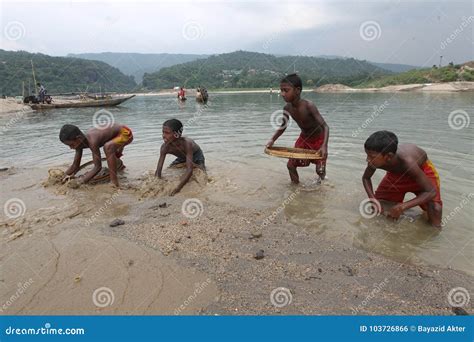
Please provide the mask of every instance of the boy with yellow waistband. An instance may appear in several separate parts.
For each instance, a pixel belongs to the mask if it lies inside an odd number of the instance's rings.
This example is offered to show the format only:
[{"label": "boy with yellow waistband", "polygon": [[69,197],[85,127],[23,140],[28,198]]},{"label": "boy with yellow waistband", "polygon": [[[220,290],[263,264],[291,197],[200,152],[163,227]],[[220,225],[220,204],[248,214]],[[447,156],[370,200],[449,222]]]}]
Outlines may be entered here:
[{"label": "boy with yellow waistband", "polygon": [[85,135],[77,126],[66,124],[61,128],[59,137],[61,141],[72,149],[76,150],[75,158],[72,164],[65,173],[67,177],[74,175],[79,169],[84,148],[88,148],[91,150],[94,164],[94,168],[78,179],[80,183],[86,183],[99,173],[102,167],[100,148],[103,147],[107,160],[111,181],[115,186],[119,186],[117,175],[117,158],[122,157],[124,147],[133,141],[133,135],[131,129],[124,125],[114,124],[106,127],[94,128],[89,129]]},{"label": "boy with yellow waistband", "polygon": [[[366,151],[368,164],[363,176],[363,185],[369,197],[373,202],[375,210],[382,212],[382,207],[378,201],[385,201],[397,203],[387,212],[389,217],[396,219],[407,209],[418,206],[427,212],[429,222],[436,227],[440,227],[442,215],[442,203],[440,193],[440,182],[438,172],[429,159],[425,151],[414,144],[402,144],[398,147],[398,138],[394,133],[387,131],[379,131],[372,134],[366,141],[364,146]],[[388,171],[375,192],[373,192],[371,177],[378,168]],[[416,197],[408,201],[402,202],[407,192],[415,193]]]}]

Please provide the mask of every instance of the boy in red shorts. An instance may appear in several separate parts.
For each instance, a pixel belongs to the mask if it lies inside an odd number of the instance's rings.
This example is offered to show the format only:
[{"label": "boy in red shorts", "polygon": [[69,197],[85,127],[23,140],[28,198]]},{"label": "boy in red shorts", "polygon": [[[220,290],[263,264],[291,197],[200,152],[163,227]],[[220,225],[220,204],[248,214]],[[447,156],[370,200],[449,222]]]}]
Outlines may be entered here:
[{"label": "boy in red shorts", "polygon": [[[402,144],[398,147],[398,138],[394,133],[387,131],[379,131],[372,134],[366,141],[364,145],[368,164],[362,179],[364,187],[373,204],[374,209],[380,214],[383,210],[379,201],[384,201],[396,203],[389,211],[387,215],[394,219],[398,219],[405,210],[419,205],[428,215],[429,222],[436,227],[440,227],[442,215],[442,203],[440,195],[440,182],[438,173],[434,166],[428,158],[424,150],[413,144]],[[371,178],[377,168],[386,170],[387,172],[374,194]],[[416,198],[403,202],[407,192],[415,193]]]},{"label": "boy in red shorts", "polygon": [[266,146],[271,147],[274,143],[283,133],[286,129],[290,114],[301,129],[301,133],[295,144],[295,148],[300,148],[320,151],[322,159],[316,160],[309,160],[289,159],[287,165],[291,180],[295,184],[299,183],[299,177],[297,171],[297,167],[305,167],[312,163],[316,164],[316,172],[319,176],[319,180],[324,180],[326,173],[326,162],[328,151],[329,128],[316,107],[312,102],[300,98],[302,89],[302,82],[300,77],[295,74],[290,74],[281,80],[280,85],[281,95],[287,104],[284,106],[282,124],[273,136]]}]

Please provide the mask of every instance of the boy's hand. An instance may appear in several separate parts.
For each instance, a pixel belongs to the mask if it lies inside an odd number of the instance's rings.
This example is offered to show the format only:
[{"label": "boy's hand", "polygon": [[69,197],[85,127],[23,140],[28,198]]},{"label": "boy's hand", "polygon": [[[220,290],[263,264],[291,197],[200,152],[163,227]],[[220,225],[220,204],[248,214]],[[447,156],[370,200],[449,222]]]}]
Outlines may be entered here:
[{"label": "boy's hand", "polygon": [[173,196],[180,191],[180,190],[176,188],[176,189],[173,190],[170,194],[170,196]]},{"label": "boy's hand", "polygon": [[61,183],[63,184],[74,178],[74,176],[72,175],[66,175],[61,179]]},{"label": "boy's hand", "polygon": [[327,158],[328,152],[327,146],[323,146],[322,148],[321,146],[320,153],[322,158],[325,159]]},{"label": "boy's hand", "polygon": [[383,213],[383,208],[380,202],[375,198],[369,198],[370,201],[372,205],[372,209],[375,214],[376,212],[376,215],[379,215]]},{"label": "boy's hand", "polygon": [[274,140],[272,139],[268,141],[266,145],[267,148],[269,148],[273,146],[274,142]]},{"label": "boy's hand", "polygon": [[388,217],[395,219],[397,219],[400,217],[404,210],[403,205],[402,203],[396,205],[391,208],[388,214]]}]

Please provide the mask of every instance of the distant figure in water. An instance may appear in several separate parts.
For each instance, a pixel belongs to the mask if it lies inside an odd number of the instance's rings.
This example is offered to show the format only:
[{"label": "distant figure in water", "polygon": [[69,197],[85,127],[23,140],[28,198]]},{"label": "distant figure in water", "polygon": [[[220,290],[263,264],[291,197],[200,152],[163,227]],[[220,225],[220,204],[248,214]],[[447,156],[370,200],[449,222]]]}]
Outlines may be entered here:
[{"label": "distant figure in water", "polygon": [[65,180],[78,172],[81,164],[83,149],[88,148],[91,150],[94,164],[94,168],[82,176],[78,178],[79,183],[86,183],[96,176],[102,168],[100,148],[104,146],[104,151],[109,169],[111,182],[118,187],[119,185],[117,174],[117,158],[121,158],[124,147],[133,141],[133,135],[131,130],[127,126],[116,124],[111,125],[104,128],[90,128],[85,135],[77,126],[66,124],[61,128],[59,136],[60,141],[76,151],[73,163],[65,173]]},{"label": "distant figure in water", "polygon": [[166,155],[171,154],[177,157],[169,166],[174,166],[179,164],[186,163],[186,172],[179,184],[172,192],[171,196],[179,192],[192,176],[194,164],[205,171],[205,160],[204,155],[200,147],[192,139],[182,136],[183,128],[183,124],[178,119],[171,119],[163,122],[162,133],[164,142],[161,147],[160,154],[155,175],[156,177],[161,178],[162,176],[162,170]]},{"label": "distant figure in water", "polygon": [[183,88],[184,87],[181,87],[178,93],[178,99],[183,101],[186,100],[185,91]]},{"label": "distant figure in water", "polygon": [[[387,215],[394,219],[398,219],[404,211],[415,206],[419,206],[427,213],[429,222],[438,229],[441,225],[442,211],[442,203],[440,193],[440,179],[437,171],[424,150],[413,144],[402,144],[398,147],[398,137],[390,131],[377,131],[368,138],[364,144],[368,164],[362,178],[363,184],[369,198],[373,204],[373,208],[378,213],[382,213],[383,209],[379,201],[386,201],[395,204],[389,211]],[[371,179],[376,169],[382,169],[388,171],[385,175],[374,194]],[[416,197],[406,202],[402,202],[407,192],[415,193]]]},{"label": "distant figure in water", "polygon": [[323,159],[315,160],[309,160],[289,159],[287,166],[291,180],[295,184],[299,183],[299,177],[297,171],[297,167],[307,167],[312,163],[316,164],[316,173],[319,177],[318,181],[324,180],[326,173],[326,163],[328,152],[328,148],[329,128],[316,107],[312,102],[300,98],[302,90],[302,82],[300,77],[296,74],[290,74],[281,80],[280,85],[281,94],[286,103],[283,109],[283,119],[281,125],[267,144],[266,147],[271,147],[274,143],[283,133],[286,129],[291,116],[301,129],[300,135],[296,142],[294,147],[312,150],[319,150]]}]

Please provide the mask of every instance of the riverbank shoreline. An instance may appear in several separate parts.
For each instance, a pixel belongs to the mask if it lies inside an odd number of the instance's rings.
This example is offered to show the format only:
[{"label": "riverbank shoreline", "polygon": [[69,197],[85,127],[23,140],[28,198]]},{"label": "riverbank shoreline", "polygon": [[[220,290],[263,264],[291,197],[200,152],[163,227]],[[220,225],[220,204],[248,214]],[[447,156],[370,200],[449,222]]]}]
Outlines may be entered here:
[{"label": "riverbank shoreline", "polygon": [[[472,293],[473,277],[463,272],[435,266],[417,266],[398,262],[354,247],[345,232],[339,238],[330,240],[287,221],[283,215],[268,215],[268,211],[247,208],[213,199],[209,194],[218,191],[215,181],[184,188],[182,192],[172,198],[161,191],[167,187],[158,182],[121,176],[122,189],[114,189],[109,183],[75,189],[55,184],[44,186],[48,173],[46,169],[10,169],[0,172],[0,179],[5,186],[2,195],[2,203],[19,198],[20,217],[6,217],[0,223],[2,247],[0,257],[4,266],[3,289],[0,295],[0,304],[7,303],[5,314],[120,314],[289,315],[346,315],[357,314],[380,315],[453,315],[448,296],[453,288],[462,287]],[[103,307],[93,301],[93,292],[105,288],[113,292],[114,302]],[[17,284],[29,283],[17,299]],[[115,220],[122,220],[121,225],[111,226]],[[191,203],[194,209],[186,209],[185,203]],[[18,216],[18,211],[12,211],[10,216]],[[472,307],[464,307],[469,313]]]},{"label": "riverbank shoreline", "polygon": [[383,92],[387,93],[394,92],[434,92],[438,93],[451,92],[474,92],[474,82],[447,82],[445,83],[435,83],[417,84],[395,85],[388,86],[380,88],[354,88],[340,84],[328,84],[314,89],[315,92],[320,93],[364,93]]}]

